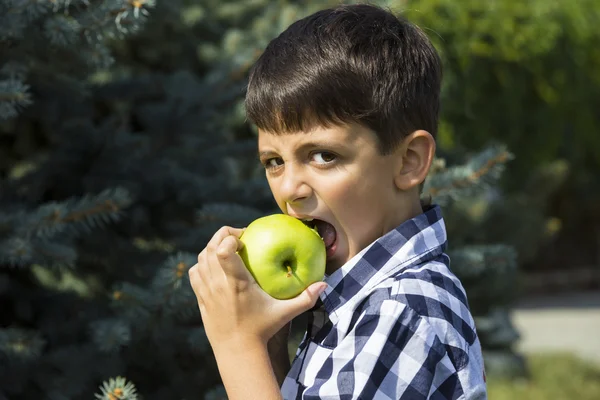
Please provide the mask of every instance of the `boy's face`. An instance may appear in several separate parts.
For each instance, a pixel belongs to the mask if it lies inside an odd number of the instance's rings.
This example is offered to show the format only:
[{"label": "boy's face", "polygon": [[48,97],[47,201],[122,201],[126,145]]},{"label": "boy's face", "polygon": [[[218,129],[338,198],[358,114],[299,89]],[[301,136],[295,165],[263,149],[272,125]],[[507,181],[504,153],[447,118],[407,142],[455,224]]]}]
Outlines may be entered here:
[{"label": "boy's face", "polygon": [[327,259],[327,273],[331,274],[372,242],[411,217],[413,212],[410,196],[396,187],[393,176],[401,169],[402,159],[395,153],[385,156],[379,154],[377,136],[367,128],[355,125],[318,128],[308,133],[301,132],[292,134],[276,135],[259,130],[258,146],[261,163],[265,166],[267,179],[276,202],[283,212],[300,219],[314,218],[329,223],[318,226],[320,232],[326,231]]}]

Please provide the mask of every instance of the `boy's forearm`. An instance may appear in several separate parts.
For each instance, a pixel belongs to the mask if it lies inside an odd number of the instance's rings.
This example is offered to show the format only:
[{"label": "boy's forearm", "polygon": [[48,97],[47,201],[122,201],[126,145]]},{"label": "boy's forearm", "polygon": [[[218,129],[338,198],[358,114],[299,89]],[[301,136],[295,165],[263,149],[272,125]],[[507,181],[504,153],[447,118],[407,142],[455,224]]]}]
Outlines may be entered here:
[{"label": "boy's forearm", "polygon": [[215,355],[221,378],[227,393],[229,400],[252,400],[256,399],[265,400],[283,400],[275,373],[270,360],[267,345],[258,341],[230,343],[215,350]]}]

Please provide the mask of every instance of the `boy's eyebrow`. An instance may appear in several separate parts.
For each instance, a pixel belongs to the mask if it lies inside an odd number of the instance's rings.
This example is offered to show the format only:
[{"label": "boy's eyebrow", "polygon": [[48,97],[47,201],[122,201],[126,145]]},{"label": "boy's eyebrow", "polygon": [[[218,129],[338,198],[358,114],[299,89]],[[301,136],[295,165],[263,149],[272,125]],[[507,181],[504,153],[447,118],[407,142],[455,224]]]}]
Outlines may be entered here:
[{"label": "boy's eyebrow", "polygon": [[[328,140],[330,141],[317,141],[307,142],[300,145],[295,151],[297,154],[307,149],[316,148],[329,148],[333,149],[337,148],[344,147],[344,143],[340,143],[339,141],[334,141]],[[258,156],[260,158],[276,154],[278,153],[268,150],[266,151],[259,151]]]},{"label": "boy's eyebrow", "polygon": [[260,159],[267,156],[274,154],[276,154],[272,151],[262,151],[258,152],[258,158]]},{"label": "boy's eyebrow", "polygon": [[315,140],[317,141],[308,142],[301,145],[297,150],[298,151],[304,150],[307,148],[334,148],[343,146],[343,144],[338,141],[328,140],[320,140],[322,141]]}]

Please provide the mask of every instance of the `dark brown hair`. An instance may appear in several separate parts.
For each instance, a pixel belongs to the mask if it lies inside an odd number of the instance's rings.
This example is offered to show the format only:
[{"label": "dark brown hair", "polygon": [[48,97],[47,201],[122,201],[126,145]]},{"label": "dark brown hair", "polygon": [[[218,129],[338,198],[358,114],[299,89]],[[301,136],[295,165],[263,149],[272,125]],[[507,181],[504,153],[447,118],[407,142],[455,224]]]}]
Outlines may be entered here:
[{"label": "dark brown hair", "polygon": [[248,120],[261,129],[274,134],[308,131],[318,126],[328,127],[339,124],[358,123],[374,131],[379,138],[381,153],[389,153],[408,134],[419,129],[426,130],[435,136],[437,129],[442,68],[438,54],[426,35],[412,23],[384,8],[367,4],[353,4],[322,10],[295,22],[269,43],[250,71],[245,103]]}]

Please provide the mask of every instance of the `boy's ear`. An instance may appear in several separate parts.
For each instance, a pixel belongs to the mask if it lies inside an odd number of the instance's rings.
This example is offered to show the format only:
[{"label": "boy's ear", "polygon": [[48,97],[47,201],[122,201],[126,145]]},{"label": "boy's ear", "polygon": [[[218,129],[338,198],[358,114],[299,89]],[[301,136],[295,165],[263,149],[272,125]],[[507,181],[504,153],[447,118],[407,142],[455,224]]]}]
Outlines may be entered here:
[{"label": "boy's ear", "polygon": [[419,186],[424,181],[427,176],[435,155],[436,147],[435,140],[431,134],[424,130],[417,130],[408,135],[402,142],[397,149],[397,153],[399,164],[394,179],[396,185],[398,189],[406,191]]}]

